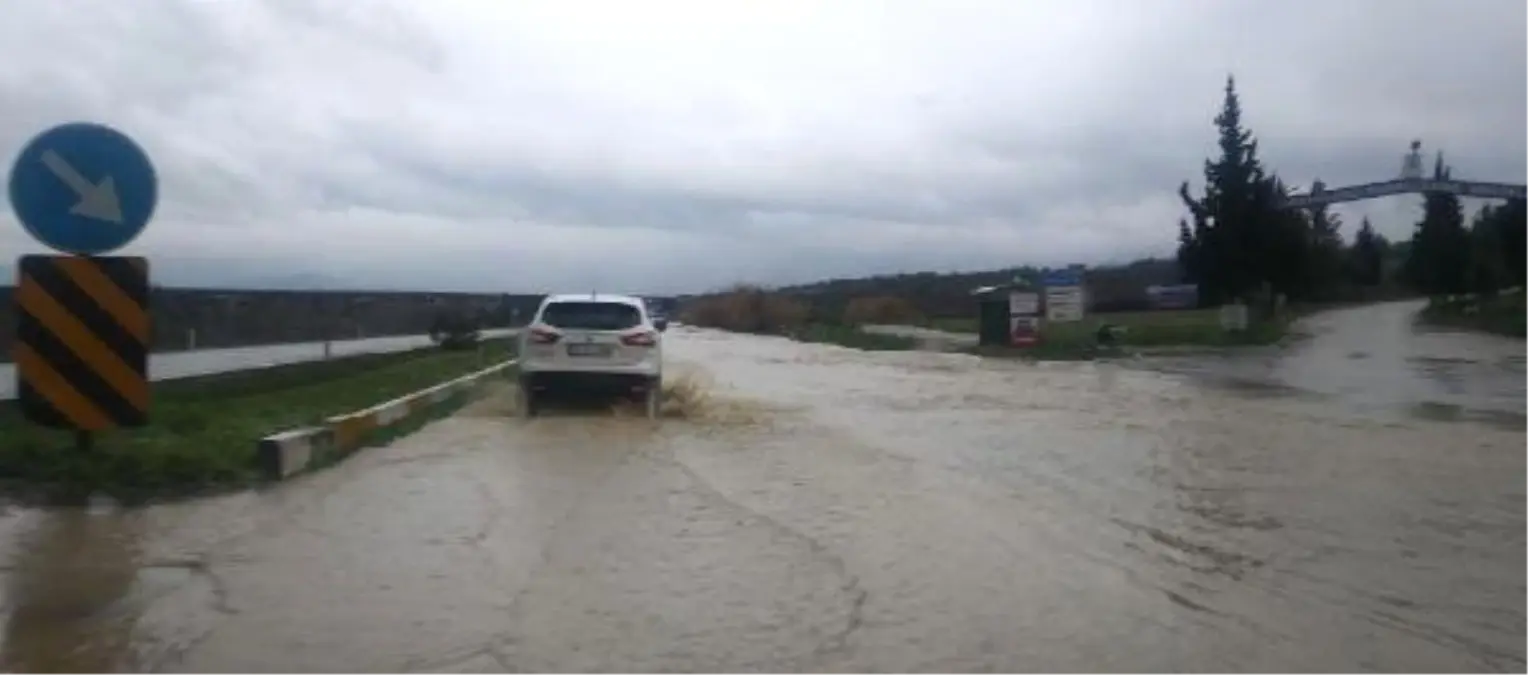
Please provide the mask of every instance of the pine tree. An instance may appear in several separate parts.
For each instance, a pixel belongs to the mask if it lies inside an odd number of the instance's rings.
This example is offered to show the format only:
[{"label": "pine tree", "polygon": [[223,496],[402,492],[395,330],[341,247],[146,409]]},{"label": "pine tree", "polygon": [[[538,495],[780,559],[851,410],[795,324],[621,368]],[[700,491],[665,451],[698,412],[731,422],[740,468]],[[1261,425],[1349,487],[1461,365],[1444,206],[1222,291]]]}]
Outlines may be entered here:
[{"label": "pine tree", "polygon": [[1310,265],[1310,215],[1304,210],[1279,208],[1279,204],[1289,193],[1282,180],[1274,176],[1264,179],[1257,193],[1256,207],[1267,215],[1262,240],[1254,251],[1265,264],[1263,277],[1273,289],[1293,297],[1309,297],[1311,293],[1311,278],[1308,272]]},{"label": "pine tree", "polygon": [[1477,255],[1487,261],[1486,265],[1495,269],[1500,287],[1522,286],[1525,282],[1525,264],[1528,260],[1528,243],[1524,240],[1528,232],[1528,211],[1523,200],[1511,200],[1504,204],[1483,208],[1476,218],[1471,232],[1477,242]]},{"label": "pine tree", "polygon": [[1350,269],[1353,282],[1361,286],[1376,286],[1384,282],[1384,260],[1388,247],[1388,243],[1383,236],[1375,231],[1369,220],[1366,216],[1362,221],[1359,229],[1355,235],[1355,241],[1349,252]]},{"label": "pine tree", "polygon": [[1310,211],[1304,229],[1306,234],[1303,288],[1304,294],[1311,297],[1320,297],[1337,285],[1340,279],[1344,262],[1344,247],[1341,232],[1341,218],[1323,206]]},{"label": "pine tree", "polygon": [[1498,218],[1493,207],[1487,205],[1478,212],[1469,229],[1470,246],[1469,265],[1469,284],[1472,292],[1487,296],[1492,296],[1505,285],[1507,276],[1504,257],[1501,253],[1500,231],[1497,225]]},{"label": "pine tree", "polygon": [[1187,220],[1180,218],[1179,227],[1179,244],[1176,257],[1180,270],[1183,275],[1182,281],[1193,282],[1199,279],[1202,274],[1202,267],[1194,231],[1190,229]]},{"label": "pine tree", "polygon": [[1179,261],[1185,263],[1185,273],[1201,286],[1201,295],[1210,301],[1222,301],[1245,296],[1273,278],[1277,260],[1267,254],[1276,243],[1275,232],[1281,219],[1273,193],[1274,183],[1265,174],[1257,155],[1257,141],[1242,123],[1242,112],[1233,77],[1227,77],[1222,108],[1214,120],[1218,132],[1219,158],[1204,163],[1204,194],[1197,198],[1191,196],[1186,181],[1178,191],[1194,222],[1191,230],[1186,221],[1180,221]]},{"label": "pine tree", "polygon": [[[1410,252],[1406,264],[1407,277],[1416,289],[1430,295],[1466,294],[1471,288],[1471,262],[1472,243],[1470,233],[1466,227],[1462,206],[1457,196],[1446,192],[1424,194],[1424,216],[1415,228]],[[1438,153],[1433,174],[1435,179],[1447,180],[1452,172]]]}]

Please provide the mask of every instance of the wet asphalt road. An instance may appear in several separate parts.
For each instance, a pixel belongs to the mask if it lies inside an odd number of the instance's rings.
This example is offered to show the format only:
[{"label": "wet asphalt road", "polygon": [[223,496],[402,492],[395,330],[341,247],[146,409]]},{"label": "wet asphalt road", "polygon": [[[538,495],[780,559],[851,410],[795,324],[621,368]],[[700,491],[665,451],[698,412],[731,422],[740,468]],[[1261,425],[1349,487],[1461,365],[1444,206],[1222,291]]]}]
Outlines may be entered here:
[{"label": "wet asphalt road", "polygon": [[[122,513],[12,511],[1,521],[7,615],[0,656],[6,670],[329,671],[1145,670],[1244,671],[1520,671],[1524,670],[1524,459],[1522,343],[1410,333],[1402,304],[1317,316],[1313,341],[1291,352],[1204,363],[1022,365],[951,354],[879,353],[679,329],[669,335],[670,366],[686,395],[661,425],[619,414],[566,412],[529,422],[513,419],[507,388],[397,443],[264,493]],[[1397,376],[1374,373],[1380,363],[1408,369]]]}]

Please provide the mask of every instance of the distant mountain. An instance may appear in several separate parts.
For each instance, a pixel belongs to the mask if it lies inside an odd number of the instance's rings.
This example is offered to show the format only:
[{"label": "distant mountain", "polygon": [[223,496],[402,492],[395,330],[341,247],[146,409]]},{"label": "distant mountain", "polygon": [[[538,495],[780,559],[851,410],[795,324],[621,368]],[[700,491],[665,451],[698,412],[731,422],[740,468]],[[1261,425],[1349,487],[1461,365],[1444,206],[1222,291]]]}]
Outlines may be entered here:
[{"label": "distant mountain", "polygon": [[[336,277],[320,273],[300,272],[285,274],[264,274],[247,270],[245,265],[228,265],[198,261],[156,260],[151,264],[151,282],[158,287],[266,290],[350,290],[354,285]],[[0,263],[0,287],[12,286],[16,283],[14,266]]]},{"label": "distant mountain", "polygon": [[299,268],[295,270],[288,266],[273,266],[265,262],[242,260],[188,259],[162,257],[151,260],[151,276],[155,285],[165,287],[287,290],[326,290],[345,286],[344,282],[328,276]]},{"label": "distant mountain", "polygon": [[[781,287],[775,290],[808,300],[816,311],[828,316],[840,316],[850,298],[872,296],[892,296],[907,300],[928,317],[967,316],[973,309],[972,291],[980,287],[1006,284],[1019,275],[1034,279],[1044,270],[1031,267],[1017,267],[1008,269],[953,273],[926,272],[824,280],[819,282]],[[1175,260],[1167,259],[1142,259],[1120,265],[1102,265],[1089,268],[1083,273],[1091,311],[1126,311],[1145,308],[1148,304],[1145,289],[1151,285],[1177,283],[1183,278]]]}]

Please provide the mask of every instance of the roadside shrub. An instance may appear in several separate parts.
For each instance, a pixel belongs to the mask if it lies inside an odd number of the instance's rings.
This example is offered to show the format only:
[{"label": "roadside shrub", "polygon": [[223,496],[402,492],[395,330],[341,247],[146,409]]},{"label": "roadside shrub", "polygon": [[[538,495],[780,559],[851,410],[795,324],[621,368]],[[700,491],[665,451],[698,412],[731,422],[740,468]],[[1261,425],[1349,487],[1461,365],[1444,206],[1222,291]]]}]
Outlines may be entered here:
[{"label": "roadside shrub", "polygon": [[480,335],[478,322],[475,318],[461,312],[441,312],[436,315],[432,323],[429,334],[431,341],[445,350],[452,351],[475,347],[479,340]]},{"label": "roadside shrub", "polygon": [[806,322],[809,308],[797,299],[749,285],[737,285],[727,291],[694,299],[681,311],[680,319],[688,324],[737,332],[786,334],[796,330]]},{"label": "roadside shrub", "polygon": [[921,323],[923,319],[922,313],[907,300],[894,296],[853,297],[848,303],[843,314],[843,322],[850,325],[877,324],[914,324]]}]

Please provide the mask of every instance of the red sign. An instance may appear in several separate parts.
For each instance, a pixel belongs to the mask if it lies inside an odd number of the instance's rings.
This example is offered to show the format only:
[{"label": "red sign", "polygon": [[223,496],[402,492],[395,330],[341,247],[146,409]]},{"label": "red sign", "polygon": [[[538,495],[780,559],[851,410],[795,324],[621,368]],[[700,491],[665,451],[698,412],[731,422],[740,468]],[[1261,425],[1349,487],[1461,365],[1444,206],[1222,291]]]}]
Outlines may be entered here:
[{"label": "red sign", "polygon": [[1033,346],[1039,342],[1039,323],[1037,317],[1017,316],[1010,316],[1010,338],[1012,346],[1019,347],[1028,347]]}]

